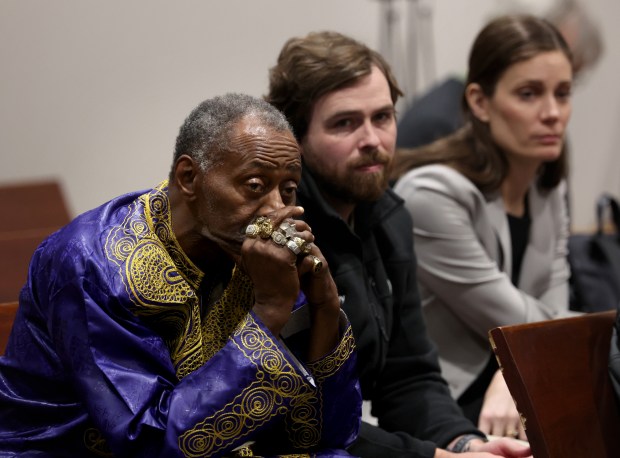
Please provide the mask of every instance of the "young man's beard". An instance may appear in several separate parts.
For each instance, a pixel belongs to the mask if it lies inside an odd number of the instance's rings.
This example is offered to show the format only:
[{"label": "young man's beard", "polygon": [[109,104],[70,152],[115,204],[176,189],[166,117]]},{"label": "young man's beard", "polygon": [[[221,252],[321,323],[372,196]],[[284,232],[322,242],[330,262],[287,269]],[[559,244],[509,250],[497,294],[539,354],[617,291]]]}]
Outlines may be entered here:
[{"label": "young man's beard", "polygon": [[323,173],[312,168],[311,169],[312,174],[323,192],[340,201],[352,204],[356,204],[364,202],[372,202],[378,200],[383,194],[388,187],[389,173],[391,166],[391,161],[389,161],[382,170],[372,173],[362,173],[351,171],[344,177],[339,177],[327,176]]}]

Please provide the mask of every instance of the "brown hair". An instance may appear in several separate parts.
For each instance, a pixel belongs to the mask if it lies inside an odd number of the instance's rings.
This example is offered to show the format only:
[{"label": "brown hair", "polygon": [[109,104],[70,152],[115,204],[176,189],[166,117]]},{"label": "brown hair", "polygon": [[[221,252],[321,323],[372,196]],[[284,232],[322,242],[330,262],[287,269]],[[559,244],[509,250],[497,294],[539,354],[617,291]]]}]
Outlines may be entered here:
[{"label": "brown hair", "polygon": [[[571,52],[559,32],[548,21],[528,15],[511,15],[499,17],[487,24],[476,37],[469,56],[467,84],[478,83],[486,97],[492,97],[498,81],[507,69],[515,63],[529,59],[543,52],[562,51],[572,64]],[[492,139],[488,125],[474,116],[464,96],[461,103],[464,113],[465,125],[455,133],[430,145],[414,149],[399,150],[396,155],[393,178],[398,178],[412,168],[434,163],[442,163],[452,166],[467,177],[483,192],[489,192],[497,190],[507,174],[508,164],[505,154]],[[541,189],[553,189],[567,174],[567,154],[565,145],[559,158],[543,164],[538,179],[538,184]]]},{"label": "brown hair", "polygon": [[304,37],[291,38],[286,42],[279,55],[276,65],[270,69],[269,80],[269,92],[264,98],[285,114],[293,128],[296,137],[300,142],[306,133],[313,105],[324,94],[352,85],[360,78],[371,73],[372,65],[377,66],[387,79],[390,89],[391,97],[394,104],[402,93],[387,63],[380,54],[361,43],[351,38],[336,32],[326,31],[311,33]]}]

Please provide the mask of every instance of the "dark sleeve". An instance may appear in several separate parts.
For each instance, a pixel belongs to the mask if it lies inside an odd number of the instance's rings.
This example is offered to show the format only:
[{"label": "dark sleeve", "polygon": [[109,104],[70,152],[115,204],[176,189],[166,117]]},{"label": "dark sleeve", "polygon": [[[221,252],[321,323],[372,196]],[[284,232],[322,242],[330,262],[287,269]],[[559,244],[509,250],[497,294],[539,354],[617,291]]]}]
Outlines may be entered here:
[{"label": "dark sleeve", "polygon": [[380,244],[383,256],[391,260],[387,264],[392,287],[394,317],[386,362],[374,391],[372,401],[372,414],[378,418],[380,426],[388,431],[400,431],[421,440],[431,441],[443,449],[457,436],[468,433],[483,435],[472,423],[463,416],[458,406],[451,396],[447,384],[441,375],[436,349],[427,334],[418,293],[415,273],[416,267],[411,234],[411,224],[409,216],[400,211],[399,216],[385,222],[384,242]]}]

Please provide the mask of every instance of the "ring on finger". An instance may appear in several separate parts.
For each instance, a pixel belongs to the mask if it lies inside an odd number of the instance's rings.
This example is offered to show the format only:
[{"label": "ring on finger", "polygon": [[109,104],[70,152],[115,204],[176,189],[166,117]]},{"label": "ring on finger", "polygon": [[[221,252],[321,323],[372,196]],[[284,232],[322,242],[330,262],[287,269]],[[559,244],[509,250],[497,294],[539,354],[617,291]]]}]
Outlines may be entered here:
[{"label": "ring on finger", "polygon": [[252,223],[247,226],[245,232],[246,236],[251,237],[249,238],[254,238],[258,235],[259,231],[259,227],[255,224]]},{"label": "ring on finger", "polygon": [[259,216],[253,223],[258,227],[258,231],[257,235],[263,238],[268,238],[272,235],[273,231],[273,225],[272,221],[268,218],[263,216]]},{"label": "ring on finger", "polygon": [[301,252],[296,254],[304,253],[302,254],[307,254],[309,250],[308,248],[309,242],[302,238],[297,236],[291,238],[292,241],[299,247],[300,251]]},{"label": "ring on finger", "polygon": [[274,242],[279,245],[282,246],[286,245],[288,239],[287,238],[285,234],[279,229],[272,231],[271,237]]},{"label": "ring on finger", "polygon": [[313,271],[315,274],[320,272],[322,269],[323,265],[322,261],[316,256],[312,255],[309,257],[312,259],[313,263]]},{"label": "ring on finger", "polygon": [[298,255],[301,251],[301,247],[295,242],[296,241],[291,239],[286,242],[286,247],[290,249],[295,255]]},{"label": "ring on finger", "polygon": [[279,228],[286,237],[286,238],[290,238],[294,237],[297,232],[295,224],[294,224],[293,220],[285,220],[280,224]]}]

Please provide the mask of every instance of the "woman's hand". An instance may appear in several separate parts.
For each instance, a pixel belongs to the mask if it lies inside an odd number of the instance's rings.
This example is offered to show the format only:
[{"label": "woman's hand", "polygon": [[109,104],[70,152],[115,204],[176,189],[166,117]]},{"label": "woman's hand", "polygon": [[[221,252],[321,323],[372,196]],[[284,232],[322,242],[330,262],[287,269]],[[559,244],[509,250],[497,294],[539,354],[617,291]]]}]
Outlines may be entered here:
[{"label": "woman's hand", "polygon": [[501,438],[492,440],[488,442],[484,442],[481,440],[475,439],[471,441],[465,453],[459,453],[449,452],[445,450],[437,449],[434,458],[456,458],[458,457],[467,458],[532,458],[530,446],[512,439]]},{"label": "woman's hand", "polygon": [[479,429],[486,434],[497,436],[503,436],[527,440],[525,432],[520,421],[520,418],[512,397],[504,380],[502,373],[498,370],[495,374],[485,394],[478,425]]}]

